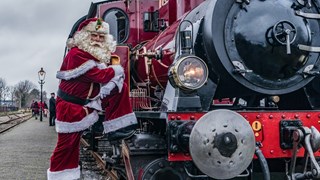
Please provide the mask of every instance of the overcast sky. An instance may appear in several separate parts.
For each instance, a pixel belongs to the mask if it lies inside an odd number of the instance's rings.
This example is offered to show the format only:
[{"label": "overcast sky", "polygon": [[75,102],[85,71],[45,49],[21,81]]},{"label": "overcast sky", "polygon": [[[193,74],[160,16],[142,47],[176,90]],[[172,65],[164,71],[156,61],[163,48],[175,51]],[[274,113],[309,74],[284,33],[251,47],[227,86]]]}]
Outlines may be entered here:
[{"label": "overcast sky", "polygon": [[0,3],[0,63],[0,77],[5,79],[8,85],[12,86],[16,84],[20,81],[29,80],[35,84],[40,91],[37,72],[43,67],[46,72],[46,77],[43,89],[48,93],[57,91],[59,81],[55,77],[56,73],[60,67],[64,53],[65,43],[73,24],[81,17],[87,14],[92,0],[1,0]]}]

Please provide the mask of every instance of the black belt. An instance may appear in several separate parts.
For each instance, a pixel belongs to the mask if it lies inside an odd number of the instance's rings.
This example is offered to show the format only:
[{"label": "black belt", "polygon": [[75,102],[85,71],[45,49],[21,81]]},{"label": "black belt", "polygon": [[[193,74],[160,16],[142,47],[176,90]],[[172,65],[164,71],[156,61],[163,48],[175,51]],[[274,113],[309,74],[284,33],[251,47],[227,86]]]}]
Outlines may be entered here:
[{"label": "black belt", "polygon": [[58,96],[62,99],[68,102],[80,105],[85,105],[89,103],[91,101],[88,99],[82,99],[68,94],[60,89],[58,89],[57,96]]}]

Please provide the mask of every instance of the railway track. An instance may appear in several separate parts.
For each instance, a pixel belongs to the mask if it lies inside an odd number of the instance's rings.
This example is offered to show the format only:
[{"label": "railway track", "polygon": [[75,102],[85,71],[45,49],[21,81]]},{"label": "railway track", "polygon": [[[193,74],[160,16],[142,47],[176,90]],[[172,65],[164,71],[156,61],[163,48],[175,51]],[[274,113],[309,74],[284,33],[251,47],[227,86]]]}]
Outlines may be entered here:
[{"label": "railway track", "polygon": [[23,114],[19,113],[15,114],[13,114],[2,116],[0,116],[0,134],[10,129],[23,122],[24,122],[32,117],[30,113]]},{"label": "railway track", "polygon": [[83,176],[87,176],[87,178],[94,178],[102,180],[117,180],[119,179],[116,173],[113,171],[106,168],[106,163],[104,159],[103,161],[102,154],[103,153],[92,151],[94,150],[90,150],[90,146],[88,142],[84,139],[82,137],[80,141],[81,147],[80,154],[80,158],[82,165],[82,172]]}]

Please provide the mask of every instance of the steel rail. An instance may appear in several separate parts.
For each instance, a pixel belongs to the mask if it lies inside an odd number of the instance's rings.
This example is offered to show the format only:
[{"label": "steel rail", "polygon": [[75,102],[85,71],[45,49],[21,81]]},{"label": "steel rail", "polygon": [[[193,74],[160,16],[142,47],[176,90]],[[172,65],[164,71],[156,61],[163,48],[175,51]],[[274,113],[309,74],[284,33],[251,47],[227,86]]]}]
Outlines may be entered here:
[{"label": "steel rail", "polygon": [[[107,169],[106,168],[106,164],[104,160],[102,158],[98,153],[91,150],[88,150],[95,159],[97,163],[97,164],[103,171],[107,173],[107,174],[111,179],[112,180],[118,180],[118,176],[117,176],[116,172],[111,171]],[[86,148],[91,146],[89,144],[85,139],[81,138],[80,142],[83,147]]]},{"label": "steel rail", "polygon": [[[14,118],[7,121],[3,122],[0,123],[0,129],[1,127],[1,125],[9,124],[10,123],[15,122],[15,123],[9,126],[2,129],[1,128],[0,130],[0,134],[18,125],[19,124],[28,120],[32,117],[31,114],[29,114],[25,115],[20,117],[20,115],[18,118]],[[11,118],[10,116],[9,118]],[[19,121],[20,120],[22,121]]]}]

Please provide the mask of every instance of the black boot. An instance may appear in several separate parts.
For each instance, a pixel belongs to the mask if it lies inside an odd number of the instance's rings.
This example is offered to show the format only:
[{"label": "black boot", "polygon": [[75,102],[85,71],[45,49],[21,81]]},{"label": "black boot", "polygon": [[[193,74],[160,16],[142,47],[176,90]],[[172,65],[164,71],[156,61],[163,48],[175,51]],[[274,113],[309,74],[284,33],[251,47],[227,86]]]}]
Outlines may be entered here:
[{"label": "black boot", "polygon": [[114,141],[124,139],[130,138],[131,136],[135,134],[135,128],[136,130],[135,126],[128,126],[130,127],[122,128],[121,129],[111,132],[107,133],[107,139],[110,141]]}]

